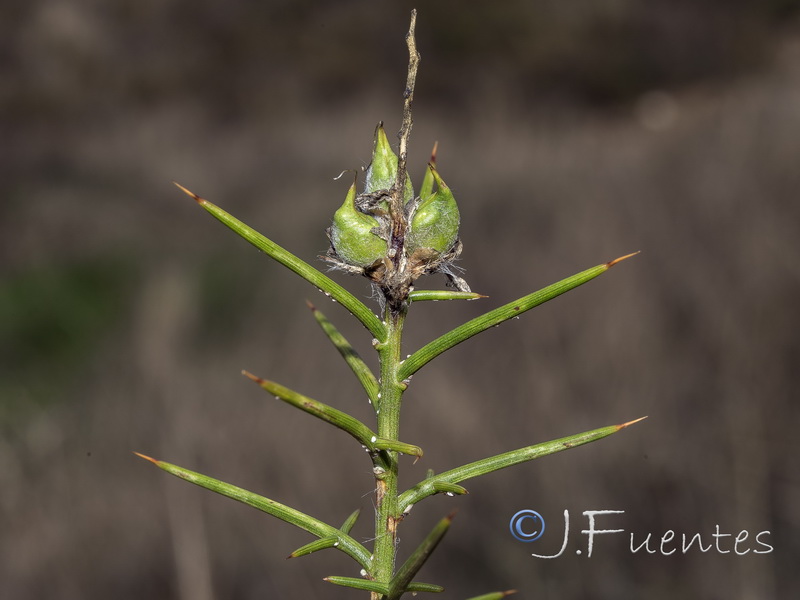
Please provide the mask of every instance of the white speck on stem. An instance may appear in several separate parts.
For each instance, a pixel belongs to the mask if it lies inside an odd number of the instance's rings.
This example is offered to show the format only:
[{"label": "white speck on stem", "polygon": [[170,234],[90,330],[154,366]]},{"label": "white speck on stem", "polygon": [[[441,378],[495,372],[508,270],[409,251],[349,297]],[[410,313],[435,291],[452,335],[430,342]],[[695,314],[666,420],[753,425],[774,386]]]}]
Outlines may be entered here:
[{"label": "white speck on stem", "polygon": [[376,436],[372,436],[371,438],[371,442],[374,443],[377,441],[377,437]]}]

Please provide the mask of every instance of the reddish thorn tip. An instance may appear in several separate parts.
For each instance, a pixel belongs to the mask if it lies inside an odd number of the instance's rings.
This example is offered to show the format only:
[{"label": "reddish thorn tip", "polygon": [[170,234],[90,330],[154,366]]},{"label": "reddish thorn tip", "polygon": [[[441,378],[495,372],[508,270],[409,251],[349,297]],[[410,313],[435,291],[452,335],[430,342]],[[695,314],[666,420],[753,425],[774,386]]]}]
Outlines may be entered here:
[{"label": "reddish thorn tip", "polygon": [[191,197],[196,201],[201,204],[206,203],[206,200],[200,197],[178,183],[173,181],[173,184],[177,186],[178,188]]},{"label": "reddish thorn tip", "polygon": [[511,589],[513,590],[508,590],[504,592],[503,593],[504,597],[507,596],[518,593],[516,589]]},{"label": "reddish thorn tip", "polygon": [[438,147],[438,141],[435,141],[432,151],[431,155],[430,160],[429,162],[434,165],[435,165]]},{"label": "reddish thorn tip", "polygon": [[308,308],[314,312],[318,311],[317,310],[315,306],[311,301],[307,300],[306,299],[306,303],[308,307]]},{"label": "reddish thorn tip", "polygon": [[264,382],[264,380],[260,378],[245,370],[242,370],[242,374],[244,375],[253,381],[259,384],[265,383]]},{"label": "reddish thorn tip", "polygon": [[634,256],[639,254],[642,251],[638,251],[631,253],[618,258],[606,263],[607,268],[610,268],[623,261]]},{"label": "reddish thorn tip", "polygon": [[133,453],[138,456],[157,465],[159,464],[159,461],[153,458],[143,454],[134,451]]},{"label": "reddish thorn tip", "polygon": [[648,418],[648,416],[645,416],[640,418],[621,424],[616,426],[618,431],[619,430],[620,430]]}]

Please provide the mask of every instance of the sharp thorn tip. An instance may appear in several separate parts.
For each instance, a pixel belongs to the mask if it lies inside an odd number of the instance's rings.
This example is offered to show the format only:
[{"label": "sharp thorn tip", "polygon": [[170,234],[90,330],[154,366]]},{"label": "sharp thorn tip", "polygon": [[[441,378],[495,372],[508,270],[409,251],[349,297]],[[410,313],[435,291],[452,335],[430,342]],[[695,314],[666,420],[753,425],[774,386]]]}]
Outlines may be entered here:
[{"label": "sharp thorn tip", "polygon": [[249,372],[248,371],[243,369],[241,373],[253,381],[260,384],[264,380],[260,378]]},{"label": "sharp thorn tip", "polygon": [[644,416],[633,420],[616,426],[618,430],[622,429],[639,422],[647,418],[648,418],[648,416]]},{"label": "sharp thorn tip", "polygon": [[205,200],[189,190],[177,182],[173,181],[173,184],[196,201],[201,204],[206,202]]},{"label": "sharp thorn tip", "polygon": [[625,255],[606,263],[607,268],[610,268],[623,261],[634,256],[639,254],[642,251],[637,251],[632,253]]},{"label": "sharp thorn tip", "polygon": [[431,155],[430,159],[430,163],[435,164],[438,148],[438,139],[434,144]]},{"label": "sharp thorn tip", "polygon": [[158,464],[159,461],[153,458],[138,452],[133,451],[133,453],[141,458],[153,463],[154,464]]}]

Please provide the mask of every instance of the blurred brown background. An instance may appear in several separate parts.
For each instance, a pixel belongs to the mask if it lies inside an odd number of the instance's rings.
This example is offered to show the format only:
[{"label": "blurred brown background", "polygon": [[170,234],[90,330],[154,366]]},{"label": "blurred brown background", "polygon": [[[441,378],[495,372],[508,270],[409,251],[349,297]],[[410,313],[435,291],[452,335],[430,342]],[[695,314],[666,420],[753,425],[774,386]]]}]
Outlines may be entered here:
[{"label": "blurred brown background", "polygon": [[[401,527],[401,558],[448,510],[459,509],[453,528],[419,579],[444,584],[448,599],[515,587],[525,599],[783,599],[800,592],[797,370],[800,290],[800,31],[796,1],[717,0],[448,2],[417,2],[420,63],[411,151],[412,177],[418,182],[432,144],[439,140],[439,168],[460,201],[465,279],[488,300],[413,307],[406,336],[409,351],[460,322],[572,273],[638,249],[643,253],[594,282],[453,350],[417,375],[404,403],[403,438],[426,449],[423,461],[403,463],[405,483],[491,454],[648,414],[650,419],[604,441],[468,482],[470,497],[437,497],[419,505]],[[338,525],[356,506],[364,510],[354,536],[366,540],[372,529],[370,463],[350,438],[267,396],[238,373],[243,367],[369,420],[371,413],[357,384],[315,324],[303,301],[314,300],[370,360],[369,337],[337,306],[222,227],[169,183],[178,180],[311,262],[328,246],[323,232],[348,187],[334,175],[369,162],[374,124],[384,119],[391,135],[399,126],[410,2],[189,0],[6,0],[0,10],[0,593],[11,600],[112,598],[221,599],[358,597],[321,581],[325,575],[358,575],[352,561],[333,551],[285,562],[310,536],[270,517],[172,478],[131,455],[134,449],[236,483]],[[630,554],[627,534],[701,533],[708,544],[716,527],[732,534],[769,530],[773,553]],[[509,536],[508,519],[523,507],[539,510],[549,522],[546,538],[526,545]],[[586,543],[582,510],[623,509],[626,515],[598,523],[627,533],[597,538],[592,558],[574,553]],[[571,547],[563,557],[545,562],[529,555],[559,550],[564,508],[572,513]],[[362,281],[336,276],[360,296],[370,295]]]}]

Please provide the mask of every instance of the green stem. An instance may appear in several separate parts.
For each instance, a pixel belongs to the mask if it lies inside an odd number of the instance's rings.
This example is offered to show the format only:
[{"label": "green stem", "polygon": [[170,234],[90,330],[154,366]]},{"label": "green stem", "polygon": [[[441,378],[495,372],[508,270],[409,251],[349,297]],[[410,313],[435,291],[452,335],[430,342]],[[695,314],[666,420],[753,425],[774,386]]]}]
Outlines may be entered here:
[{"label": "green stem", "polygon": [[[399,422],[402,393],[407,386],[397,377],[401,359],[402,331],[407,309],[395,311],[387,305],[385,316],[386,341],[377,346],[381,367],[379,412],[377,416],[379,437],[393,441],[399,439]],[[376,524],[372,578],[378,582],[390,582],[394,573],[398,516],[398,453],[393,451],[384,451],[386,468],[382,472],[376,469]],[[373,593],[373,600],[380,598],[379,594]]]}]

